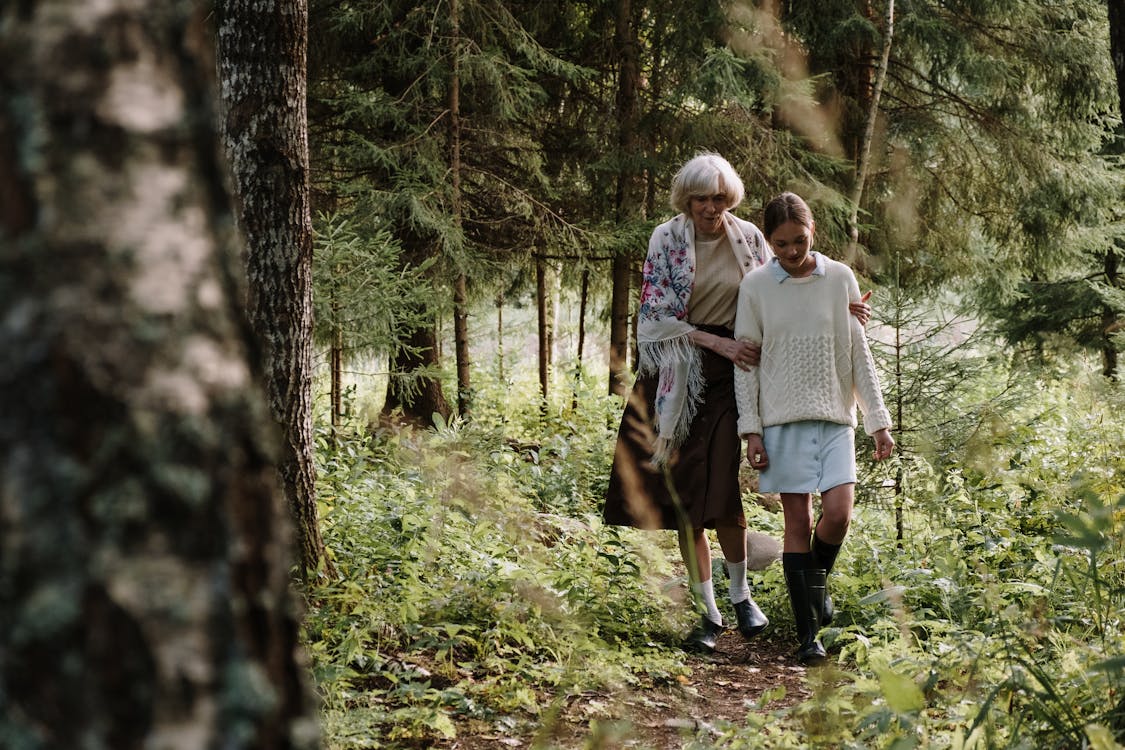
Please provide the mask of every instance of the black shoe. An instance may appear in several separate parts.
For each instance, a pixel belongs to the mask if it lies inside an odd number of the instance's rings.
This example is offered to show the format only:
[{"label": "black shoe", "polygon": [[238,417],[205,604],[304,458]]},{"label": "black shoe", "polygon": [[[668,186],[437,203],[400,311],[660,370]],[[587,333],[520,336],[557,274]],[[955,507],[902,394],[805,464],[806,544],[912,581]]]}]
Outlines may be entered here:
[{"label": "black shoe", "polygon": [[810,645],[799,648],[797,652],[797,659],[803,666],[816,666],[823,663],[827,657],[826,651],[819,640],[814,640]]},{"label": "black shoe", "polygon": [[826,627],[832,623],[834,614],[834,606],[831,597],[826,594],[825,596],[823,610],[820,619],[820,623],[822,627]]},{"label": "black shoe", "polygon": [[811,666],[822,663],[826,657],[826,651],[817,638],[823,616],[825,592],[825,574],[823,569],[787,570],[785,576],[793,610],[799,645],[796,658],[802,665]]},{"label": "black shoe", "polygon": [[739,631],[744,638],[749,639],[762,632],[770,622],[752,598],[748,599],[733,605],[737,620]]},{"label": "black shoe", "polygon": [[719,636],[724,629],[724,625],[715,623],[703,614],[700,623],[686,638],[683,646],[684,650],[709,654],[713,652]]}]

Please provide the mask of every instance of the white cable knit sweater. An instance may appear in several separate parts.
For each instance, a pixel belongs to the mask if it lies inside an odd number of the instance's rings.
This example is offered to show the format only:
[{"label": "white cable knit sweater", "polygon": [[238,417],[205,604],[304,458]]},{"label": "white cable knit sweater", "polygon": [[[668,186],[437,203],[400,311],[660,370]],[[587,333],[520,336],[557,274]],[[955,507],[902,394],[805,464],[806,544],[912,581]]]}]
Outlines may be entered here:
[{"label": "white cable knit sweater", "polygon": [[805,420],[822,420],[857,427],[856,402],[864,414],[864,430],[870,435],[893,424],[882,397],[874,364],[862,324],[848,311],[848,302],[861,299],[858,284],[850,267],[821,255],[824,273],[801,278],[779,277],[776,259],[745,276],[739,290],[735,337],[762,344],[761,365],[747,372],[735,367],[735,390],[739,415],[738,426],[739,435],[761,434],[764,427]]}]

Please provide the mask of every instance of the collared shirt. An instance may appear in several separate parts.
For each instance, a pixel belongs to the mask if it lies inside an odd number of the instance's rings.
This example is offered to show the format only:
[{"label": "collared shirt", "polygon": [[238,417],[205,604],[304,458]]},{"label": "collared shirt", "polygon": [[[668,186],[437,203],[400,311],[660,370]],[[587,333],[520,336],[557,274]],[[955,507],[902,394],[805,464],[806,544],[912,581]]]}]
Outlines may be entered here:
[{"label": "collared shirt", "polygon": [[[778,258],[774,255],[768,263],[768,267],[776,280],[781,283],[789,279],[794,278],[781,266]],[[815,251],[810,251],[810,255],[814,258],[815,263],[815,267],[811,274],[813,276],[825,276],[825,268],[824,257],[819,253]]]}]

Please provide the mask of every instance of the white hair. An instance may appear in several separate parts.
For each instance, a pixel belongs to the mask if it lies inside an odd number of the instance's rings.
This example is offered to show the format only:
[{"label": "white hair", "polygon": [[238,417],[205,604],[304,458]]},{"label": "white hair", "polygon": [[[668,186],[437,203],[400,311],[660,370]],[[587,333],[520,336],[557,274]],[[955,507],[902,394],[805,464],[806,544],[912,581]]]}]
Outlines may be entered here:
[{"label": "white hair", "polygon": [[708,196],[724,192],[728,199],[728,210],[732,210],[740,204],[745,194],[742,180],[728,161],[718,154],[710,152],[701,152],[683,165],[673,179],[670,194],[670,203],[673,208],[684,213],[690,213],[690,199],[694,196]]}]

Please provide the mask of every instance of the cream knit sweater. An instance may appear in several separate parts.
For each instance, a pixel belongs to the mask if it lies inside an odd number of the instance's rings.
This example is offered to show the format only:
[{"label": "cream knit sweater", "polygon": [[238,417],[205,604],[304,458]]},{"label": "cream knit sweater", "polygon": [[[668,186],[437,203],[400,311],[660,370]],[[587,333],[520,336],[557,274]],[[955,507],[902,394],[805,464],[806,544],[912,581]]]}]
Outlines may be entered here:
[{"label": "cream knit sweater", "polygon": [[735,388],[738,410],[739,435],[761,434],[764,427],[805,420],[821,420],[857,427],[856,403],[863,412],[865,432],[872,434],[893,424],[884,403],[864,328],[848,309],[848,302],[860,300],[859,284],[848,266],[818,254],[818,264],[825,273],[801,278],[789,278],[774,260],[746,275],[740,286],[734,337],[762,344],[761,365],[747,372],[735,367]]}]

